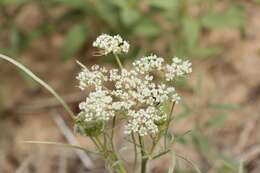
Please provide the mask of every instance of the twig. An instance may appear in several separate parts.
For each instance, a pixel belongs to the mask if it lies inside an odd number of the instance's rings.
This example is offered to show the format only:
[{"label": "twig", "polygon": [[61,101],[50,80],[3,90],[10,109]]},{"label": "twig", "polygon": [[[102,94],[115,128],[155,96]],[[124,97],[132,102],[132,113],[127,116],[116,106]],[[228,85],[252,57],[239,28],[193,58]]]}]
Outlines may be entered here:
[{"label": "twig", "polygon": [[236,145],[234,150],[237,154],[241,153],[246,146],[248,142],[248,140],[250,136],[250,135],[254,129],[255,126],[257,121],[256,121],[258,117],[259,116],[256,116],[253,118],[245,124],[245,126],[242,132],[239,137],[239,139],[237,145]]},{"label": "twig", "polygon": [[58,173],[67,173],[67,158],[68,154],[66,152],[64,153],[59,154],[59,164]]},{"label": "twig", "polygon": [[[70,144],[75,145],[79,145],[79,143],[78,141],[66,124],[62,117],[56,112],[58,111],[51,111],[51,114],[55,122],[66,139]],[[95,167],[94,164],[87,154],[84,151],[80,150],[75,150],[75,152],[78,156],[82,162],[84,166],[88,169],[93,169]]]},{"label": "twig", "polygon": [[19,169],[16,169],[15,173],[22,173],[27,171],[25,171],[26,169],[29,165],[32,160],[33,158],[34,160],[34,155],[31,155],[27,157],[21,164],[18,168]]},{"label": "twig", "polygon": [[238,160],[241,160],[244,164],[248,163],[253,160],[257,158],[256,157],[260,155],[260,145],[257,145],[253,147],[247,151],[243,153],[238,156]]}]

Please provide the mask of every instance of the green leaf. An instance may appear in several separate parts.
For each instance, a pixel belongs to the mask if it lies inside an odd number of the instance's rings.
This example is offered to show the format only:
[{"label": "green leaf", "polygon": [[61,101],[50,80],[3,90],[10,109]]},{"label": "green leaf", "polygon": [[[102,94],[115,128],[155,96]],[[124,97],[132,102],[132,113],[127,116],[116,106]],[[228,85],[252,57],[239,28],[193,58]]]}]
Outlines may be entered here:
[{"label": "green leaf", "polygon": [[213,12],[206,15],[201,18],[201,23],[204,27],[214,29],[212,28],[229,27],[240,27],[244,25],[244,9],[239,6],[234,6],[223,12]]},{"label": "green leaf", "polygon": [[109,26],[110,27],[117,29],[121,27],[119,26],[118,21],[119,16],[118,12],[117,14],[118,10],[115,5],[110,2],[111,1],[96,0],[95,2],[95,6],[94,10],[96,13],[98,15],[94,17],[98,17],[106,22]]},{"label": "green leaf", "polygon": [[218,172],[221,173],[226,172],[228,173],[233,172],[231,173],[235,172],[238,172],[239,170],[239,166],[240,166],[238,162],[235,160],[228,158],[222,158],[221,160],[223,164],[221,166]]},{"label": "green leaf", "polygon": [[202,134],[198,131],[193,131],[192,136],[193,143],[197,150],[201,152],[204,156],[209,156],[210,154],[210,150],[211,152],[210,147],[211,149],[208,138]]},{"label": "green leaf", "polygon": [[185,18],[184,16],[182,23],[183,21],[183,30],[184,36],[187,42],[188,48],[191,49],[194,47],[197,41],[199,36],[200,28],[199,22],[192,18],[193,17],[187,16]]},{"label": "green leaf", "polygon": [[70,0],[54,0],[54,2],[57,2],[63,5],[66,5],[70,7],[79,8],[87,8],[85,7],[90,6],[90,3],[88,1],[84,0],[72,0],[74,1]]},{"label": "green leaf", "polygon": [[197,47],[193,49],[192,52],[193,56],[197,58],[206,58],[218,55],[218,54],[222,53],[223,50],[221,48],[213,47]]},{"label": "green leaf", "polygon": [[260,0],[253,0],[254,3],[260,4]]},{"label": "green leaf", "polygon": [[13,53],[17,54],[19,50],[19,46],[21,41],[20,35],[16,27],[14,25],[11,29],[10,33],[10,37],[11,49]]},{"label": "green leaf", "polygon": [[227,114],[223,113],[214,115],[211,117],[209,119],[205,124],[206,127],[210,128],[219,127],[223,125],[224,124],[227,117]]},{"label": "green leaf", "polygon": [[150,20],[146,20],[139,22],[139,23],[134,29],[135,34],[139,35],[140,36],[148,37],[152,38],[150,37],[155,37],[159,35],[160,35],[161,31],[161,30],[160,26],[156,23]]},{"label": "green leaf", "polygon": [[120,14],[121,19],[126,26],[128,26],[132,25],[138,21],[139,18],[140,20],[140,16],[139,12],[131,8],[123,8],[125,9],[121,9],[121,14]]},{"label": "green leaf", "polygon": [[147,1],[150,5],[155,7],[167,10],[174,9],[176,8],[179,2],[177,1],[179,0],[151,0]]},{"label": "green leaf", "polygon": [[71,29],[68,33],[66,37],[63,45],[61,50],[62,54],[62,60],[65,61],[72,57],[83,45],[87,38],[87,30],[85,26],[83,25],[77,25],[72,28]]},{"label": "green leaf", "polygon": [[29,1],[30,0],[0,0],[0,5],[20,5],[25,3]]}]

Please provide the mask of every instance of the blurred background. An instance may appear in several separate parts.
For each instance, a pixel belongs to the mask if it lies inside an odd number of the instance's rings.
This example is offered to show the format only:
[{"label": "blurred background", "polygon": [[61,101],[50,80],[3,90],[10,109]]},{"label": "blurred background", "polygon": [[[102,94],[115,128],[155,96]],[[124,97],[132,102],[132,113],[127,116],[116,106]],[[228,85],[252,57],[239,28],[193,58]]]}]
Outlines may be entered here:
[{"label": "blurred background", "polygon": [[[166,58],[170,59],[175,55],[181,57],[188,57],[193,63],[193,72],[187,80],[178,80],[175,84],[183,99],[176,107],[175,113],[176,119],[171,127],[178,139],[173,148],[180,154],[194,161],[201,169],[203,173],[260,173],[260,27],[260,0],[108,0],[0,0],[0,52],[14,58],[28,67],[58,91],[77,113],[77,104],[86,96],[79,92],[75,77],[81,68],[75,63],[77,59],[88,66],[97,63],[107,66],[116,66],[113,57],[99,57],[93,56],[92,42],[100,33],[119,34],[131,44],[130,54],[121,59],[126,66],[136,58],[155,53]],[[63,173],[104,172],[103,164],[99,158],[93,158],[98,168],[90,170],[84,163],[84,158],[70,149],[40,145],[25,144],[21,141],[28,140],[54,141],[68,143],[71,139],[65,129],[72,129],[72,122],[56,101],[41,87],[19,70],[5,62],[0,61],[0,173]],[[167,172],[167,165],[171,162],[170,157],[165,156],[150,165],[151,171],[155,173]],[[190,166],[179,161],[176,168],[176,173],[191,173],[195,172]],[[83,146],[93,150],[93,146],[88,139],[76,135],[76,140]]]}]

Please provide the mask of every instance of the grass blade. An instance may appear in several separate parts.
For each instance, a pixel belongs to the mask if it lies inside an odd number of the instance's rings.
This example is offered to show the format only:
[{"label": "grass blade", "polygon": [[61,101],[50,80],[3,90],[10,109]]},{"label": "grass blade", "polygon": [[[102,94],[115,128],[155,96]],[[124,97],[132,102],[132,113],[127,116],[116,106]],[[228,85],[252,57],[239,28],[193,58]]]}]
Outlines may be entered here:
[{"label": "grass blade", "polygon": [[74,115],[72,111],[62,98],[58,95],[54,89],[41,79],[34,74],[33,72],[23,65],[15,60],[5,55],[1,54],[0,55],[0,59],[2,59],[9,62],[10,63],[14,65],[18,68],[24,72],[34,80],[50,92],[61,104],[67,112],[68,112],[72,119],[74,119]]},{"label": "grass blade", "polygon": [[168,173],[174,173],[174,172],[176,165],[176,155],[174,151],[172,151],[171,154],[172,157],[172,161],[170,167],[168,171]]},{"label": "grass blade", "polygon": [[191,168],[192,166],[197,173],[202,173],[196,164],[191,160],[180,155],[176,154],[176,156],[182,159],[191,165]]}]

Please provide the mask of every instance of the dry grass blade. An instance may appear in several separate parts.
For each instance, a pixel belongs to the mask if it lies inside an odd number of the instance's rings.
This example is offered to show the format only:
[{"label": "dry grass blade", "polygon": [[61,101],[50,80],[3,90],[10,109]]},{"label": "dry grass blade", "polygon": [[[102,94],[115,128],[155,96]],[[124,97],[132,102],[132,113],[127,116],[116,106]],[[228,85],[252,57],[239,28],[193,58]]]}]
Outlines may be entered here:
[{"label": "dry grass blade", "polygon": [[[78,141],[69,128],[66,124],[62,117],[55,111],[52,111],[51,114],[52,115],[55,122],[67,140],[71,145],[74,145],[78,146],[79,144],[79,142]],[[86,153],[87,152],[76,150],[76,153],[86,168],[91,169],[93,169],[95,167],[93,162],[92,161]]]},{"label": "dry grass blade", "polygon": [[27,157],[22,163],[15,171],[15,173],[21,173],[26,172],[26,170],[28,167],[30,163],[34,158],[34,155],[31,155]]}]

